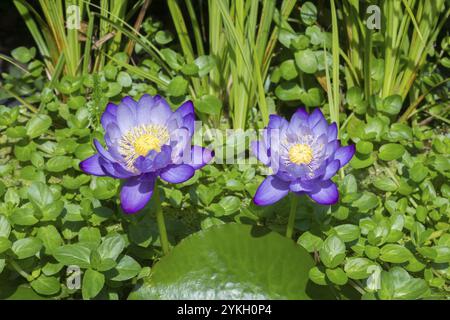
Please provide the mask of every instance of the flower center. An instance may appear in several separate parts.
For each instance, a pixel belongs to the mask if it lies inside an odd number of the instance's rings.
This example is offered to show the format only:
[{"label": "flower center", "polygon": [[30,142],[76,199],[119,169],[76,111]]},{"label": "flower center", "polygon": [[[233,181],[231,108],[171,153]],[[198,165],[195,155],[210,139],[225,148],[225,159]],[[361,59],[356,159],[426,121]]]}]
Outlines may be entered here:
[{"label": "flower center", "polygon": [[136,153],[141,156],[146,156],[150,150],[155,150],[160,153],[161,148],[161,144],[160,140],[156,137],[150,134],[144,134],[136,139],[136,140],[133,144]]},{"label": "flower center", "polygon": [[293,163],[298,164],[296,165],[305,164],[307,165],[312,161],[313,157],[313,152],[310,146],[305,144],[294,144],[289,150],[289,160]]},{"label": "flower center", "polygon": [[153,150],[160,152],[162,147],[169,139],[169,132],[165,126],[152,124],[150,125],[142,125],[131,128],[130,130],[121,137],[119,144],[119,152],[124,158],[129,169],[134,171],[134,161],[140,156],[147,156],[148,153]]}]

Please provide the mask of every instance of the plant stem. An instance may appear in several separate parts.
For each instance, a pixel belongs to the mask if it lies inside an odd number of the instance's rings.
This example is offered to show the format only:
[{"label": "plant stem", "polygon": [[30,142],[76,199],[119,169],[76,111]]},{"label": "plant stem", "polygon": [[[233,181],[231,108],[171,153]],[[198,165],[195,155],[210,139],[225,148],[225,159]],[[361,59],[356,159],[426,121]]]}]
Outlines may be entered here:
[{"label": "plant stem", "polygon": [[28,281],[30,281],[32,280],[32,276],[23,270],[17,262],[13,260],[9,260],[10,264],[15,270],[17,272]]},{"label": "plant stem", "polygon": [[160,240],[163,252],[166,255],[169,251],[169,245],[166,227],[165,225],[164,216],[162,210],[159,193],[158,187],[156,182],[155,184],[154,192],[153,196],[155,197],[156,213],[156,217],[159,231],[160,235]]},{"label": "plant stem", "polygon": [[291,197],[291,204],[290,211],[287,228],[286,231],[286,237],[291,238],[292,238],[294,227],[296,215],[296,211],[298,202],[298,196],[294,194],[292,194]]},{"label": "plant stem", "polygon": [[366,292],[357,282],[353,280],[349,280],[349,284],[362,295],[364,295]]}]

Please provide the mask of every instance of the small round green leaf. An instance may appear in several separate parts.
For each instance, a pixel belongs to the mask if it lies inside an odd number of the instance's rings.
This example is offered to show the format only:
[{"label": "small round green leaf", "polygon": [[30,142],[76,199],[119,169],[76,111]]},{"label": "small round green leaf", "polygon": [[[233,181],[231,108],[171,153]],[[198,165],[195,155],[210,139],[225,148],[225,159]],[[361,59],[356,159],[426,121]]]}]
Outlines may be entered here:
[{"label": "small round green leaf", "polygon": [[352,257],[347,259],[344,267],[344,270],[349,277],[357,280],[364,279],[370,276],[374,271],[377,264],[374,262],[366,258],[356,257]]},{"label": "small round green leaf", "polygon": [[355,240],[359,238],[360,234],[360,229],[357,225],[349,224],[345,224],[334,227],[334,230],[339,237],[341,239],[345,242],[350,242]]},{"label": "small round green leaf", "polygon": [[373,144],[370,142],[361,140],[356,143],[356,150],[358,153],[365,154],[370,154],[373,150]]},{"label": "small round green leaf", "polygon": [[386,262],[397,263],[402,263],[407,261],[411,258],[412,254],[405,246],[396,244],[387,244],[381,248],[380,253],[380,259]]},{"label": "small round green leaf", "polygon": [[155,36],[155,39],[158,44],[165,45],[169,43],[173,40],[173,37],[171,33],[167,31],[161,30],[157,32]]},{"label": "small round green leaf", "polygon": [[394,95],[387,97],[384,99],[382,104],[380,104],[380,111],[382,111],[390,115],[397,115],[400,111],[402,107],[402,97],[399,95]]},{"label": "small round green leaf", "polygon": [[30,120],[29,120],[26,126],[27,134],[30,138],[35,138],[41,135],[47,131],[47,130],[51,125],[52,121],[50,117],[46,115],[42,114],[39,114]]},{"label": "small round green leaf", "polygon": [[311,74],[315,73],[317,71],[318,65],[317,59],[316,56],[312,50],[308,49],[304,50],[296,51],[295,56],[295,61],[300,70],[301,70],[306,73]]},{"label": "small round green leaf", "polygon": [[113,276],[114,275],[111,279],[111,280],[118,281],[125,281],[130,279],[138,275],[142,268],[141,267],[138,262],[131,257],[126,255],[120,259],[120,260],[112,272]]},{"label": "small round green leaf", "polygon": [[3,237],[8,238],[11,231],[11,227],[10,224],[5,216],[1,215],[0,216],[0,237]]},{"label": "small round green leaf", "polygon": [[219,205],[224,209],[225,213],[225,215],[230,215],[238,211],[241,205],[241,201],[238,197],[234,196],[227,196],[225,197],[224,197],[219,201]]},{"label": "small round green leaf", "polygon": [[373,182],[374,186],[379,189],[383,191],[387,191],[392,192],[396,190],[397,190],[398,186],[397,185],[391,178],[384,176],[378,176]]},{"label": "small round green leaf", "polygon": [[387,143],[389,144],[385,144],[380,148],[379,157],[381,160],[388,161],[394,160],[399,158],[402,157],[405,152],[405,148],[402,145],[393,143]]},{"label": "small round green leaf", "polygon": [[41,275],[30,283],[31,287],[38,293],[44,295],[52,295],[57,294],[60,290],[61,286],[59,280],[55,277],[48,277],[44,275]]},{"label": "small round green leaf", "polygon": [[97,271],[90,269],[88,269],[85,273],[83,278],[82,289],[82,297],[86,300],[91,299],[95,297],[99,294],[103,287],[105,283],[105,276],[101,273]]},{"label": "small round green leaf", "polygon": [[89,267],[90,263],[90,258],[91,250],[87,247],[83,245],[79,244],[69,244],[56,248],[53,253],[54,258],[61,263],[67,266],[72,265],[76,265],[83,268]]},{"label": "small round green leaf", "polygon": [[312,253],[319,250],[321,247],[323,243],[323,241],[319,236],[315,235],[308,231],[307,231],[303,233],[302,234],[297,241],[298,244],[305,248],[308,252]]},{"label": "small round green leaf", "polygon": [[300,85],[295,82],[290,81],[292,82],[283,82],[275,88],[275,93],[278,98],[283,101],[289,101],[300,100],[305,91],[304,90],[304,89],[300,87]]},{"label": "small round green leaf", "polygon": [[344,243],[339,237],[335,235],[330,235],[324,242],[322,247],[319,252],[321,261],[329,268],[335,268],[344,260],[345,256],[345,250],[346,248]]},{"label": "small round green leaf", "polygon": [[101,258],[104,259],[109,259],[116,260],[117,258],[124,249],[125,247],[125,241],[121,235],[117,234],[115,234],[104,239],[98,249],[98,253],[99,253]]},{"label": "small round green leaf", "polygon": [[314,24],[317,19],[317,9],[315,5],[311,2],[307,1],[308,2],[303,3],[302,8],[301,6],[300,13],[301,19],[305,24],[310,25]]},{"label": "small round green leaf", "polygon": [[205,95],[195,101],[195,109],[202,113],[213,115],[219,115],[221,111],[222,107],[222,101],[215,96],[213,95]]},{"label": "small round green leaf", "polygon": [[56,156],[48,160],[48,161],[46,165],[47,170],[51,172],[61,172],[67,170],[67,169],[72,167],[73,162],[71,157],[65,156]]},{"label": "small round green leaf", "polygon": [[31,238],[28,238],[20,239],[14,242],[11,249],[14,252],[18,259],[24,259],[33,256],[39,252],[42,247],[42,243],[40,239],[29,237]]},{"label": "small round green leaf", "polygon": [[33,47],[29,49],[25,47],[21,46],[11,51],[11,55],[14,56],[12,57],[21,63],[26,64],[24,63],[28,63],[31,59],[33,59],[36,53],[36,49]]},{"label": "small round green leaf", "polygon": [[326,277],[325,273],[320,270],[317,266],[315,266],[309,270],[309,278],[315,283],[319,285],[325,285],[327,284]]},{"label": "small round green leaf", "polygon": [[194,63],[198,68],[198,73],[200,77],[202,77],[206,75],[214,68],[216,63],[214,58],[210,56],[201,56],[195,59]]},{"label": "small round green leaf", "polygon": [[326,269],[326,274],[328,279],[333,283],[339,285],[344,285],[347,283],[348,279],[348,278],[345,272],[340,268],[335,268],[337,269]]},{"label": "small round green leaf", "polygon": [[131,76],[127,73],[123,71],[120,71],[117,77],[117,82],[123,87],[130,87],[132,84],[132,80]]},{"label": "small round green leaf", "polygon": [[169,84],[167,91],[171,96],[178,97],[183,95],[186,93],[188,86],[188,82],[182,76],[178,76],[174,78],[173,78]]},{"label": "small round green leaf", "polygon": [[281,76],[286,80],[291,80],[297,77],[298,75],[294,60],[290,59],[283,62],[280,66]]}]

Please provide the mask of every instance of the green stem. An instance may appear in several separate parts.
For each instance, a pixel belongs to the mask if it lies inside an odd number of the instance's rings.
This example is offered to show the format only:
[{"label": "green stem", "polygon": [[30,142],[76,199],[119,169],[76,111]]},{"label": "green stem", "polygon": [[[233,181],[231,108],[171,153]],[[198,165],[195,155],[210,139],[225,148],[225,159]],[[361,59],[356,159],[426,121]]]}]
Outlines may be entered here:
[{"label": "green stem", "polygon": [[155,201],[156,209],[156,217],[159,231],[160,235],[160,240],[163,252],[166,255],[169,251],[169,245],[166,227],[165,225],[164,216],[162,211],[159,193],[159,189],[158,188],[157,183],[155,183],[154,192]]},{"label": "green stem", "polygon": [[298,196],[294,194],[292,194],[291,197],[291,204],[290,211],[287,228],[286,231],[286,237],[291,238],[292,238],[294,227],[296,215],[296,211],[298,202]]},{"label": "green stem", "polygon": [[13,260],[9,260],[10,264],[15,270],[18,273],[28,281],[30,281],[32,280],[32,276],[23,270],[18,263]]},{"label": "green stem", "polygon": [[362,295],[363,295],[367,292],[356,282],[358,281],[350,280],[349,279],[349,284]]}]

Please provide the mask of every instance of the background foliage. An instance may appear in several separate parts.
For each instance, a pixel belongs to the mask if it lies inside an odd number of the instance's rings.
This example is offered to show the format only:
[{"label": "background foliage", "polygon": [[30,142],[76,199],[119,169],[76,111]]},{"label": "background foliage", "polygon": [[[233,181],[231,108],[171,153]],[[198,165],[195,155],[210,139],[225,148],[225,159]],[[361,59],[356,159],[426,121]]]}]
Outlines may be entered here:
[{"label": "background foliage", "polygon": [[[237,259],[242,265],[226,276],[249,280],[247,288],[238,288],[239,297],[305,298],[301,292],[291,290],[279,269],[293,276],[301,288],[313,285],[315,294],[307,293],[308,298],[399,299],[448,299],[450,274],[450,184],[450,138],[448,134],[450,38],[444,27],[449,15],[449,1],[317,1],[181,1],[153,4],[148,1],[35,1],[15,0],[11,2],[22,16],[36,44],[19,47],[0,57],[8,63],[1,77],[0,111],[0,298],[35,298],[116,299],[176,297],[178,282],[186,272],[218,267],[249,250],[259,262],[256,268],[251,259]],[[290,116],[297,106],[320,107],[330,120],[339,123],[341,141],[356,144],[357,154],[337,179],[341,201],[336,206],[322,207],[302,197],[298,206],[295,235],[297,246],[283,236],[290,204],[285,200],[270,207],[257,207],[250,201],[263,177],[259,166],[209,165],[184,184],[175,186],[159,183],[173,254],[163,259],[152,202],[139,215],[125,216],[118,205],[117,194],[120,182],[111,178],[87,176],[79,170],[78,163],[94,153],[92,138],[103,139],[99,119],[107,101],[117,102],[126,95],[139,98],[143,93],[164,95],[174,108],[187,99],[193,99],[198,117],[210,128],[263,128],[270,112]],[[82,31],[63,29],[66,5],[81,5]],[[79,265],[83,273],[82,290],[68,289],[66,268],[71,265]],[[365,10],[371,4],[378,4],[381,11],[381,31],[367,29],[364,24],[370,15]],[[274,278],[275,287],[261,285],[261,278],[247,276],[247,271],[256,269]],[[204,292],[211,284],[201,279],[199,271],[198,287],[186,293]],[[271,232],[256,239],[248,225],[261,227]],[[167,25],[162,23],[154,7],[169,11]],[[203,252],[220,252],[214,261],[197,253],[205,245]],[[186,255],[197,257],[183,269],[178,267]],[[270,266],[266,254],[273,258],[278,251],[280,265]],[[233,244],[228,247],[215,246],[216,242]]]}]

